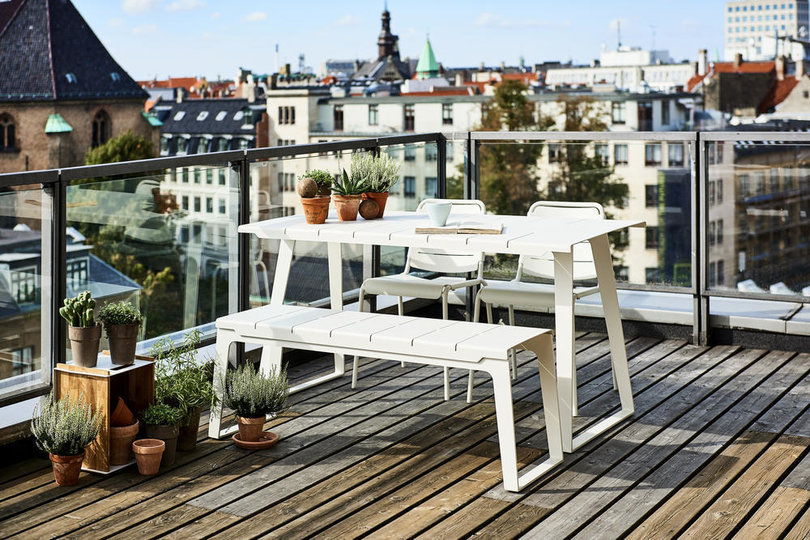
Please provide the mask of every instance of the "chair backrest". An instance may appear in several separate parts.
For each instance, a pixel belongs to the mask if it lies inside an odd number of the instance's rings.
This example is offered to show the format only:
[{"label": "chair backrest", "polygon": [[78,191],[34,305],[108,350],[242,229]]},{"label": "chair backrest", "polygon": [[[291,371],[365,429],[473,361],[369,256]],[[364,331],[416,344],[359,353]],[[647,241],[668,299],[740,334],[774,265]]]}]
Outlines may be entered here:
[{"label": "chair backrest", "polygon": [[[409,272],[412,267],[433,272],[448,273],[480,272],[483,260],[483,252],[458,252],[432,248],[409,248],[405,271]],[[479,200],[447,199],[437,199],[433,198],[421,201],[417,207],[417,212],[426,212],[425,207],[428,203],[437,202],[448,202],[452,204],[450,215],[482,215],[487,211],[483,202]]]},{"label": "chair backrest", "polygon": [[[533,217],[567,217],[581,219],[605,219],[604,209],[601,204],[594,202],[574,202],[536,201],[530,208],[527,215]],[[523,273],[533,276],[554,279],[554,269],[553,254],[549,252],[537,257],[520,256],[516,279],[520,279]],[[579,280],[596,279],[596,274],[591,247],[587,241],[574,246],[573,253],[573,280]]]}]

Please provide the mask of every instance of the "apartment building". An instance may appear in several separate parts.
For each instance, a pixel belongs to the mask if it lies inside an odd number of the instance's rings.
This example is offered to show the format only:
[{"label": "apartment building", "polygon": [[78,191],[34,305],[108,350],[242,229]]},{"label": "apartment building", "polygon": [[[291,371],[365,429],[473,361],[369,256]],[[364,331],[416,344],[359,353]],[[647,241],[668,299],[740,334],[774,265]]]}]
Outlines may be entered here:
[{"label": "apartment building", "polygon": [[770,60],[781,55],[791,57],[795,60],[803,59],[805,55],[804,45],[793,40],[807,41],[810,25],[807,0],[733,0],[726,2],[724,15],[725,35],[725,61],[733,60],[737,54],[741,54],[745,60]]}]

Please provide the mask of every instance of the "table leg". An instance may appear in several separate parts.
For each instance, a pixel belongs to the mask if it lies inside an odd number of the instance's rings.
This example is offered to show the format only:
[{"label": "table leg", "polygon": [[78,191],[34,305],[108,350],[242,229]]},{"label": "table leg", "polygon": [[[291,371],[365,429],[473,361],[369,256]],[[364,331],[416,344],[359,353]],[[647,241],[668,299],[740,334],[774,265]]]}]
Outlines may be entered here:
[{"label": "table leg", "polygon": [[555,322],[556,364],[558,389],[560,406],[561,432],[564,452],[572,452],[572,429],[573,415],[577,413],[576,402],[576,373],[574,339],[573,267],[573,256],[571,252],[554,252]]},{"label": "table leg", "polygon": [[[343,291],[342,258],[342,244],[335,242],[329,242],[327,246],[329,281],[331,308],[335,310],[343,310]],[[335,375],[341,375],[345,373],[345,359],[343,354],[334,354]]]},{"label": "table leg", "polygon": [[282,305],[286,294],[286,290],[289,277],[295,241],[293,240],[281,240],[280,243],[273,286],[270,299],[270,305]]}]

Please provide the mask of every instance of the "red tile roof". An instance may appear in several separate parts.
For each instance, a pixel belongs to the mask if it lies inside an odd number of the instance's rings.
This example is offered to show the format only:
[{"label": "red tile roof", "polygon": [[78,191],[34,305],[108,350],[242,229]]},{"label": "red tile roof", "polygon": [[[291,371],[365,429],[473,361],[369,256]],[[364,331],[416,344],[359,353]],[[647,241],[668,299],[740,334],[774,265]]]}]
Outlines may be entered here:
[{"label": "red tile roof", "polygon": [[687,90],[691,92],[703,81],[705,77],[710,77],[718,73],[742,73],[746,74],[763,73],[769,73],[775,70],[775,61],[751,61],[749,62],[742,62],[739,66],[735,66],[734,62],[715,62],[712,66],[711,70],[708,74],[704,75],[697,74],[690,78],[687,84]]},{"label": "red tile roof", "polygon": [[796,76],[787,76],[781,81],[776,81],[757,108],[758,113],[765,113],[774,108],[787,98],[798,83]]}]

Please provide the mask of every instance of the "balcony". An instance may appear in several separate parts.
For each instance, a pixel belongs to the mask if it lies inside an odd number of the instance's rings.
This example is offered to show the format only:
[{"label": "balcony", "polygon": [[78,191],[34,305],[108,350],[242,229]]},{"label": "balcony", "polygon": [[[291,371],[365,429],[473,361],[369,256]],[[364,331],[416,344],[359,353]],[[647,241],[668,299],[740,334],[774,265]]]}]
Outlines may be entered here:
[{"label": "balcony", "polygon": [[[570,197],[571,178],[612,179],[629,187],[622,203],[607,207],[614,216],[644,219],[658,230],[655,243],[642,231],[614,240],[615,265],[638,411],[633,418],[566,458],[562,468],[519,496],[502,492],[489,381],[481,381],[473,405],[463,400],[463,373],[454,373],[454,399],[443,402],[439,370],[379,362],[365,366],[356,392],[342,379],[296,395],[291,411],[274,422],[285,443],[268,452],[244,453],[226,441],[202,440],[198,449],[152,480],[130,471],[109,477],[86,475],[66,504],[64,488],[55,488],[44,460],[24,457],[0,471],[1,530],[28,535],[63,534],[246,534],[251,531],[315,535],[513,535],[554,531],[555,535],[614,536],[686,530],[714,535],[703,515],[731,515],[716,535],[756,531],[807,471],[807,356],[783,351],[805,351],[810,333],[808,246],[799,240],[810,233],[809,135],[798,133],[462,133],[419,134],[161,158],[139,162],[0,175],[0,427],[6,441],[23,436],[36,397],[48,393],[53,366],[70,358],[57,309],[64,297],[88,288],[99,299],[130,299],[138,304],[147,318],[139,346],[142,353],[163,336],[178,338],[191,329],[200,330],[210,351],[216,317],[269,302],[278,245],[235,233],[237,225],[299,212],[294,180],[306,170],[347,168],[351,151],[384,152],[402,161],[401,182],[392,192],[387,208],[410,211],[425,197],[481,198],[500,213],[519,213],[513,199],[493,199],[492,176],[505,169],[497,156],[532,157],[528,170],[545,194]],[[597,420],[610,393],[609,357],[598,296],[577,303],[578,355],[581,410],[577,430]],[[530,358],[524,358],[516,393],[521,458],[531,462],[544,449],[540,398],[529,385]],[[286,300],[315,306],[327,304],[325,248],[298,245],[292,273],[311,277],[291,283]],[[364,277],[402,270],[404,250],[382,247],[351,252],[343,275],[349,305]],[[492,257],[487,268],[488,279],[512,279],[515,261]],[[780,530],[808,528],[806,512],[781,512]],[[738,195],[761,172],[767,200],[749,200]],[[297,378],[316,375],[324,359],[293,359]],[[519,313],[519,322],[550,327],[552,314]],[[645,145],[660,144],[662,164],[645,164]],[[435,317],[436,306],[410,303],[410,311]]]}]

